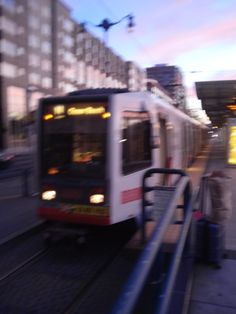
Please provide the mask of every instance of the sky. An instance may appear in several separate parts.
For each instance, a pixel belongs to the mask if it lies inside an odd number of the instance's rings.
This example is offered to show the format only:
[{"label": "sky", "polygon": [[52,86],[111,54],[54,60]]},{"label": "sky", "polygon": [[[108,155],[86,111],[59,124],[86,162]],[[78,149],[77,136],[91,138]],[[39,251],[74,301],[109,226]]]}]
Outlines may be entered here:
[{"label": "sky", "polygon": [[88,30],[100,39],[104,39],[104,29],[94,26],[101,23],[103,19],[108,18],[112,23],[118,21],[123,17],[129,14],[134,16],[135,27],[132,32],[127,32],[127,19],[109,29],[108,34],[107,45],[118,55],[127,61],[135,61],[142,69],[162,63],[179,67],[183,75],[184,84],[187,91],[187,104],[189,108],[200,108],[201,104],[196,95],[194,82],[199,81],[236,79],[236,0],[124,0],[62,0],[71,10],[72,17],[79,22],[85,22]]}]

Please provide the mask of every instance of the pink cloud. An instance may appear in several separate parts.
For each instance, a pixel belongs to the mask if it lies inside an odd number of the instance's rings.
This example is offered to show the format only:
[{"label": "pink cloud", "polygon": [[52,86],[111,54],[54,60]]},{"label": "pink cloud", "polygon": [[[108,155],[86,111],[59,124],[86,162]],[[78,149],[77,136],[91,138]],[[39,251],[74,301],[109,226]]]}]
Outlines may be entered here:
[{"label": "pink cloud", "polygon": [[227,71],[218,71],[213,74],[210,79],[213,80],[235,80],[236,78],[236,70],[231,70]]},{"label": "pink cloud", "polygon": [[209,46],[210,45],[228,41],[226,40],[231,40],[235,41],[236,25],[236,21],[235,17],[232,17],[217,23],[211,26],[204,26],[194,30],[190,29],[180,33],[176,32],[167,36],[163,39],[159,40],[152,45],[145,48],[145,52],[140,51],[140,59],[142,59],[142,53],[148,53],[152,55],[156,60],[165,58],[166,61],[173,59],[176,55],[196,49]]}]

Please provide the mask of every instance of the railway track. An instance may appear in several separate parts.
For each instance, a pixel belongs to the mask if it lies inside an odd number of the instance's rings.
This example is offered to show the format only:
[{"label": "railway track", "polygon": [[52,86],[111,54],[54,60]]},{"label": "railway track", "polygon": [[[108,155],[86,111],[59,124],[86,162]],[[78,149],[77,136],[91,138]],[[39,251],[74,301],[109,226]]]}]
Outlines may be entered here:
[{"label": "railway track", "polygon": [[42,246],[42,240],[41,233],[48,228],[49,224],[47,223],[41,223],[21,233],[18,233],[4,239],[0,243],[0,252],[1,256],[0,263],[0,283],[26,265],[39,256],[45,251],[45,247]]},{"label": "railway track", "polygon": [[[133,260],[123,256],[123,248],[134,232],[134,227],[126,224],[105,228],[97,228],[87,235],[86,243],[80,245],[71,237],[62,238],[50,246],[45,246],[43,238],[43,233],[47,230],[48,226],[43,226],[32,232],[11,240],[5,243],[0,246],[0,254],[5,257],[0,262],[0,313],[68,313],[83,313],[90,313],[91,307],[98,308],[104,307],[102,313],[108,313],[113,301],[117,296],[113,293],[118,293],[119,289],[118,284],[125,281],[132,266]],[[116,287],[111,288],[115,284]]]}]

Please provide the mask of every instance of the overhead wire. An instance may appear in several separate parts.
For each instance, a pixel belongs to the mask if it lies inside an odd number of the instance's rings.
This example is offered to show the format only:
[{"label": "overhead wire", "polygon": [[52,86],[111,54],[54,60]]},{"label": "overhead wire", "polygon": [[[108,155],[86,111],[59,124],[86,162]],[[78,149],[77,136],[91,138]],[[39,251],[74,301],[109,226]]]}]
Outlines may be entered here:
[{"label": "overhead wire", "polygon": [[[145,56],[147,56],[147,63],[149,63],[151,62],[149,61],[154,59],[154,56],[151,56],[150,53],[144,45],[139,41],[134,32],[133,37],[138,47],[138,48],[142,49],[145,53]],[[117,16],[111,8],[107,3],[106,1],[102,0],[97,0],[96,2],[101,6],[107,11],[107,13],[111,14],[115,19],[119,19],[121,17],[117,17]]]}]

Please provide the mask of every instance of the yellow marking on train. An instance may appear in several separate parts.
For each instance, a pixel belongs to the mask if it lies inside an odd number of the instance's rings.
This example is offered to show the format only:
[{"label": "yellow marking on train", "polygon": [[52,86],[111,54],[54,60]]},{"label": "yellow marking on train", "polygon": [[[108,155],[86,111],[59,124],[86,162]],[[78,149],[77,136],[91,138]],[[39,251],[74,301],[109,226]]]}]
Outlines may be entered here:
[{"label": "yellow marking on train", "polygon": [[61,209],[64,211],[71,213],[78,213],[84,215],[91,215],[104,216],[108,216],[109,212],[109,208],[108,207],[96,206],[81,205],[69,204],[61,204]]}]

